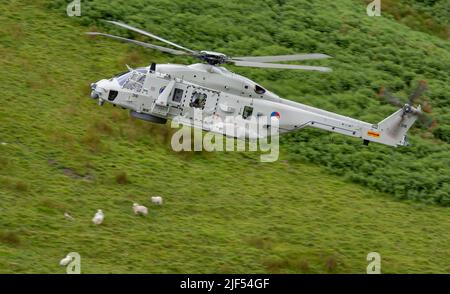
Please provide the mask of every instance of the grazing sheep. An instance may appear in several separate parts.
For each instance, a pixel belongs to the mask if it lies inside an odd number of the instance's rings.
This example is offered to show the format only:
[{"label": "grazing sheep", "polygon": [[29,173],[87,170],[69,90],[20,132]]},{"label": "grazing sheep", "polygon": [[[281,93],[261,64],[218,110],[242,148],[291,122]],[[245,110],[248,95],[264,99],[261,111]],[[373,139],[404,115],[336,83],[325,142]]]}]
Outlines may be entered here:
[{"label": "grazing sheep", "polygon": [[8,144],[5,142],[1,142],[2,147],[3,146],[6,146]]},{"label": "grazing sheep", "polygon": [[73,257],[69,255],[68,255],[60,261],[60,266],[66,266],[72,261]]},{"label": "grazing sheep", "polygon": [[161,196],[152,196],[151,198],[151,202],[154,204],[158,205],[162,205],[163,204],[163,200]]},{"label": "grazing sheep", "polygon": [[132,208],[133,208],[134,213],[136,214],[140,214],[146,216],[148,214],[148,210],[147,207],[137,204],[139,203],[134,203]]},{"label": "grazing sheep", "polygon": [[75,220],[74,219],[68,212],[65,212],[64,215],[65,218],[71,221]]},{"label": "grazing sheep", "polygon": [[101,209],[99,209],[92,220],[92,221],[95,225],[99,225],[103,222],[104,218],[104,214]]}]

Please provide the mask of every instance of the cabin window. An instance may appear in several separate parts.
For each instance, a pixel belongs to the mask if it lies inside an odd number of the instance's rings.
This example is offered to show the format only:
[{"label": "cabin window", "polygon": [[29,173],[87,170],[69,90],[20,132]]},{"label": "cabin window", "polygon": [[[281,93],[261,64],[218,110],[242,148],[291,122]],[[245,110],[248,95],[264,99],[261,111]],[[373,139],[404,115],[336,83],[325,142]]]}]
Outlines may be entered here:
[{"label": "cabin window", "polygon": [[265,89],[258,85],[255,85],[255,91],[257,94],[261,94],[260,95],[265,93],[266,91]]},{"label": "cabin window", "polygon": [[195,92],[194,92],[192,96],[192,101],[190,104],[190,106],[195,108],[199,108],[203,109],[206,103],[207,95],[203,93]]},{"label": "cabin window", "polygon": [[246,119],[252,115],[253,111],[253,107],[247,106],[245,106],[243,112],[242,116],[245,120]]},{"label": "cabin window", "polygon": [[181,89],[176,88],[174,91],[174,93],[172,99],[173,102],[180,103],[182,99],[183,95],[183,90]]}]

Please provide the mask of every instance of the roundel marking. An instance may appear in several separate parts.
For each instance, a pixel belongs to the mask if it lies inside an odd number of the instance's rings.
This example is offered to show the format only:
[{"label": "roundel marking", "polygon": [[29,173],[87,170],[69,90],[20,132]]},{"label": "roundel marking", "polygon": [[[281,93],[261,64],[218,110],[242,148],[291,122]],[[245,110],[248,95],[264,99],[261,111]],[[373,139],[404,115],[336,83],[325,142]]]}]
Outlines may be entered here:
[{"label": "roundel marking", "polygon": [[275,117],[279,119],[281,115],[280,114],[279,112],[275,111],[271,113],[271,117]]}]

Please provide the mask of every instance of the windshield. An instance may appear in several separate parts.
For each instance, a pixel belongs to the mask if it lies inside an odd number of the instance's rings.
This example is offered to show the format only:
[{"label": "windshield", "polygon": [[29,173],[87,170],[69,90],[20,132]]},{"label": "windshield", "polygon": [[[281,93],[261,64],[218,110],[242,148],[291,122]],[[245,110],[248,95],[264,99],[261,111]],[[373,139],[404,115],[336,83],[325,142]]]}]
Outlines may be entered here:
[{"label": "windshield", "polygon": [[[127,80],[131,77],[132,71],[128,71],[130,72],[122,73],[121,73],[115,76],[116,77],[119,84],[119,85],[123,87]],[[134,70],[140,73],[145,74],[146,74],[148,70],[147,68],[139,68],[137,69]]]}]

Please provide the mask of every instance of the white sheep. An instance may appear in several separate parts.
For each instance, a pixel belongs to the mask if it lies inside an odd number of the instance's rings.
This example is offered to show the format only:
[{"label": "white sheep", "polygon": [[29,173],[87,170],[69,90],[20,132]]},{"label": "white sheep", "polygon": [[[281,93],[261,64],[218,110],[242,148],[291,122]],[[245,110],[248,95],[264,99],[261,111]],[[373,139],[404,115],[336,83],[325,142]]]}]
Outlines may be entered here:
[{"label": "white sheep", "polygon": [[160,196],[152,196],[151,198],[151,202],[154,204],[158,205],[162,205],[163,203],[163,198]]},{"label": "white sheep", "polygon": [[67,220],[73,221],[75,219],[67,212],[66,213],[65,211],[64,216]]},{"label": "white sheep", "polygon": [[61,260],[59,264],[61,265],[59,266],[66,266],[72,261],[73,257],[69,255],[66,256],[66,257]]},{"label": "white sheep", "polygon": [[101,209],[99,209],[93,218],[92,221],[95,225],[99,225],[103,222],[104,218],[104,214]]},{"label": "white sheep", "polygon": [[144,206],[137,204],[139,203],[134,203],[132,207],[135,214],[140,214],[145,216],[148,215],[148,208]]}]

